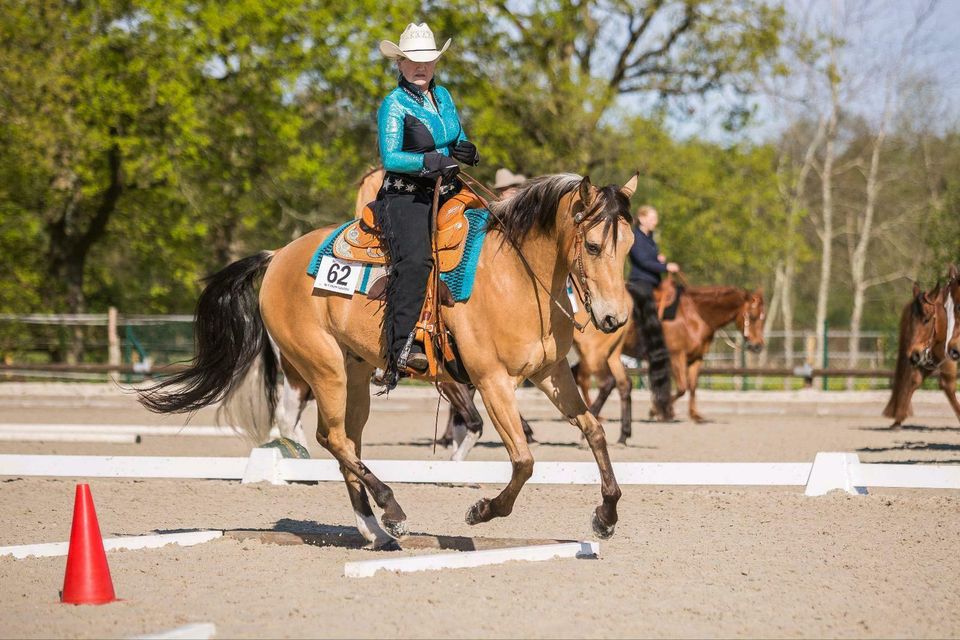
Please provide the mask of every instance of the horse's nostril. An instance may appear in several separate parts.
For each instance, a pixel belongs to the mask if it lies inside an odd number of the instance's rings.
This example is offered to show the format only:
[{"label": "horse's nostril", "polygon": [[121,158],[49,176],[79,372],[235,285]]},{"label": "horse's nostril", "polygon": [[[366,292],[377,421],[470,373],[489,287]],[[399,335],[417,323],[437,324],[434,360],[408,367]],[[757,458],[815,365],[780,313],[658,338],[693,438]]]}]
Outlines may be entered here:
[{"label": "horse's nostril", "polygon": [[909,359],[911,364],[913,365],[917,365],[920,361],[920,355],[918,352],[914,351],[915,352],[912,352]]},{"label": "horse's nostril", "polygon": [[955,360],[956,361],[960,361],[960,349],[956,348],[951,348],[949,352],[951,359]]},{"label": "horse's nostril", "polygon": [[601,323],[601,328],[606,332],[612,332],[617,328],[617,324],[615,318],[611,315],[605,315]]}]

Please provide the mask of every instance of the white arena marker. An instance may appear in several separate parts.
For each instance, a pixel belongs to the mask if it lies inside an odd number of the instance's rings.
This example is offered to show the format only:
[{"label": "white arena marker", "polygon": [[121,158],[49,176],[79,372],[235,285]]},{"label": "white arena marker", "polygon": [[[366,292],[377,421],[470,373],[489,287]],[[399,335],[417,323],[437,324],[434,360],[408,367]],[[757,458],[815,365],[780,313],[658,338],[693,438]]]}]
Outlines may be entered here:
[{"label": "white arena marker", "polygon": [[[223,531],[216,530],[137,536],[129,536],[103,539],[105,551],[142,549],[147,548],[158,548],[171,544],[177,544],[181,546],[190,546],[206,542],[222,537]],[[0,556],[11,555],[15,558],[20,559],[31,557],[54,557],[67,555],[69,543],[64,542],[0,547]]]},{"label": "white arena marker", "polygon": [[157,436],[191,436],[214,437],[233,437],[238,435],[230,426],[168,425],[96,424],[60,424],[0,423],[0,433],[13,432],[46,433],[72,433],[140,435]]},{"label": "white arena marker", "polygon": [[421,555],[398,558],[391,558],[345,563],[344,573],[345,577],[370,577],[380,570],[400,572],[411,572],[458,568],[465,568],[501,564],[512,561],[540,561],[558,558],[599,558],[599,543],[590,541],[495,549],[476,551]]},{"label": "white arena marker", "polygon": [[67,431],[60,433],[49,431],[43,432],[0,430],[0,441],[29,442],[60,442],[83,443],[137,444],[141,442],[141,436],[136,434],[110,433],[105,432],[95,433],[86,433]]},{"label": "white arena marker", "polygon": [[149,634],[135,637],[134,640],[208,640],[214,637],[216,633],[216,627],[214,623],[193,623],[155,634]]}]

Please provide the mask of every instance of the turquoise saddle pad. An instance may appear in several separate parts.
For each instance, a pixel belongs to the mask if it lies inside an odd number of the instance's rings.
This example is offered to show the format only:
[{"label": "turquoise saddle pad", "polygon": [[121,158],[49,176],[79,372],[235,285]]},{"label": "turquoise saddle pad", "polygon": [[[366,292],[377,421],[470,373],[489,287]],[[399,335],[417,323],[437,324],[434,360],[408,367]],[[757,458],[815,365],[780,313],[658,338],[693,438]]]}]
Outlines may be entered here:
[{"label": "turquoise saddle pad", "polygon": [[[487,209],[471,209],[464,212],[469,222],[469,228],[465,240],[464,254],[462,260],[453,270],[440,274],[440,279],[446,283],[455,301],[460,302],[468,300],[472,292],[476,269],[486,232],[489,213]],[[308,275],[315,278],[318,272],[321,259],[325,256],[333,256],[333,243],[354,220],[343,224],[324,240],[314,253],[307,270]],[[366,295],[372,285],[385,271],[384,266],[365,264],[356,288],[356,292]]]}]

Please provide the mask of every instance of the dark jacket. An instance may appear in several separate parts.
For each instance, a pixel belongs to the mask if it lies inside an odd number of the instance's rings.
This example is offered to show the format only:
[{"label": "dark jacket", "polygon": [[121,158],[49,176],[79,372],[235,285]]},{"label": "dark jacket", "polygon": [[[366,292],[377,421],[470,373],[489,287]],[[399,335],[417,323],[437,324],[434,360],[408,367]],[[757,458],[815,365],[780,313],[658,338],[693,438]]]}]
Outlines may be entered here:
[{"label": "dark jacket", "polygon": [[634,228],[634,243],[629,254],[629,260],[631,267],[629,277],[630,282],[640,282],[655,286],[659,286],[661,274],[666,272],[666,265],[658,260],[659,249],[652,236],[644,233],[638,228]]}]

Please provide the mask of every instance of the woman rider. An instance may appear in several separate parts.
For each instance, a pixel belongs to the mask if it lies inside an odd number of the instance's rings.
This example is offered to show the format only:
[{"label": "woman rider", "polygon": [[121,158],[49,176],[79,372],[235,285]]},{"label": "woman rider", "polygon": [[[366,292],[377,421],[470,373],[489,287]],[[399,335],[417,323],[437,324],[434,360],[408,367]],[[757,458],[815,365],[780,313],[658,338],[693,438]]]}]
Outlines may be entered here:
[{"label": "woman rider", "polygon": [[395,386],[400,373],[407,368],[422,372],[429,366],[421,344],[414,344],[414,331],[424,300],[427,281],[433,265],[431,249],[431,214],[436,178],[441,177],[440,205],[456,194],[461,186],[458,161],[474,166],[480,161],[476,146],[467,140],[450,93],[433,80],[436,62],[451,44],[449,38],[439,51],[432,32],[426,24],[411,24],[403,31],[398,44],[385,40],[378,45],[382,54],[397,61],[399,74],[398,85],[383,101],[378,112],[379,151],[386,174],[377,198],[378,221],[384,233],[392,269],[387,291],[385,317],[385,342],[387,365],[382,382],[389,388]]},{"label": "woman rider", "polygon": [[649,380],[655,406],[663,418],[669,418],[670,402],[669,354],[667,350],[652,291],[660,285],[661,273],[677,273],[680,267],[675,263],[666,261],[653,237],[659,218],[657,210],[646,204],[637,210],[635,219],[634,242],[629,254],[630,272],[627,287],[634,301],[634,311],[639,340],[638,349],[641,356],[645,356],[649,363]]}]

